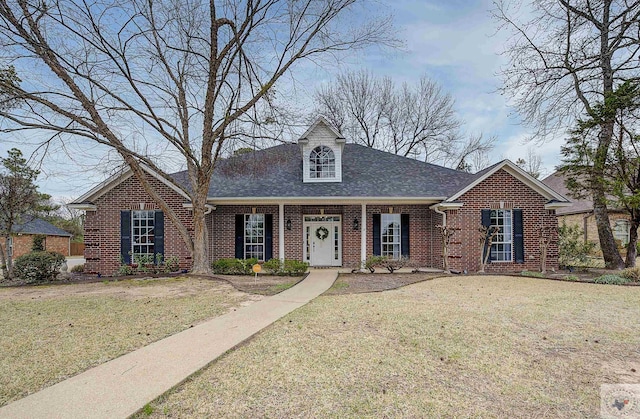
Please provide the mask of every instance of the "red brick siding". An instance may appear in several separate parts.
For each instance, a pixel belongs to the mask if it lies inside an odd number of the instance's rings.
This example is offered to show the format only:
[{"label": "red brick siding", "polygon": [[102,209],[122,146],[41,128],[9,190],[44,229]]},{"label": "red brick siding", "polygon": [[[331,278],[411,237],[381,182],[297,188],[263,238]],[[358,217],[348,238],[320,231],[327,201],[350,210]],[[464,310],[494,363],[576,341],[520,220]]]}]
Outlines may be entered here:
[{"label": "red brick siding", "polygon": [[[316,205],[312,206],[292,205],[285,205],[285,220],[291,220],[291,230],[284,230],[285,250],[285,258],[302,260],[304,255],[304,243],[303,220],[305,215],[319,215],[323,210],[325,215],[340,215],[342,220],[342,266],[355,268],[360,266],[360,249],[361,241],[360,228],[353,230],[354,218],[361,224],[361,205]],[[373,254],[373,213],[388,212],[391,206],[395,214],[410,214],[410,234],[411,258],[422,266],[432,266],[432,262],[441,265],[441,250],[434,252],[434,234],[433,221],[439,222],[440,216],[429,210],[428,206],[412,205],[393,206],[389,205],[367,206],[367,255]],[[273,258],[279,258],[278,206],[232,206],[218,205],[216,210],[212,212],[209,222],[209,234],[212,245],[210,249],[211,260],[234,257],[235,253],[235,215],[251,213],[254,207],[257,213],[273,214]]]},{"label": "red brick siding", "polygon": [[[142,202],[146,209],[160,209],[144,190],[138,180],[132,176],[95,201],[97,211],[87,211],[85,223],[85,245],[86,271],[95,273],[99,272],[105,275],[111,275],[115,273],[120,265],[120,214],[121,210],[139,209]],[[186,245],[172,222],[165,215],[165,226],[164,237],[165,257],[178,256],[181,268],[189,268],[191,264],[191,256]],[[184,198],[167,186],[154,178],[150,178],[151,184],[164,200],[171,206],[188,229],[192,231],[192,217],[189,210],[183,208]]]},{"label": "red brick siding", "polygon": [[[463,195],[459,200],[465,204],[460,210],[448,212],[448,225],[459,229],[452,239],[450,264],[453,269],[473,271],[478,271],[480,262],[479,228],[481,224],[481,209],[499,208],[501,201],[505,209],[523,209],[524,256],[525,263],[505,262],[495,262],[488,264],[485,270],[489,272],[509,272],[525,270],[540,270],[539,240],[540,227],[558,225],[555,212],[544,209],[546,199],[505,171],[500,170]],[[553,240],[548,252],[547,268],[557,268],[557,240]]]},{"label": "red brick siding", "polygon": [[[58,236],[46,236],[44,243],[45,250],[57,252],[65,256],[69,256],[69,251],[70,237]],[[24,234],[22,235],[17,235],[13,236],[13,258],[14,260],[19,257],[32,251],[33,243],[33,239],[34,235]]]}]

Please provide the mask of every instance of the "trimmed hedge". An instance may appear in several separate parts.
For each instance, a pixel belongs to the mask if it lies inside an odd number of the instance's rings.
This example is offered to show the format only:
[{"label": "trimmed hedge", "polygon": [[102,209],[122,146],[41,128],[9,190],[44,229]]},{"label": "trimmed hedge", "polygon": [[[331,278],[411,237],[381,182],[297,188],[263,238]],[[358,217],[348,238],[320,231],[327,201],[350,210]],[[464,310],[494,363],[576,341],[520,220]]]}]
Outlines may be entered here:
[{"label": "trimmed hedge", "polygon": [[268,273],[272,275],[289,276],[299,276],[305,273],[309,267],[308,263],[297,260],[285,259],[283,264],[279,259],[271,259],[264,263],[263,267]]},{"label": "trimmed hedge", "polygon": [[19,257],[14,261],[13,273],[15,278],[28,282],[39,282],[55,280],[60,271],[61,266],[65,261],[65,257],[61,254],[56,252],[42,251],[35,251]]},{"label": "trimmed hedge", "polygon": [[226,258],[215,260],[211,265],[212,269],[215,274],[238,275],[247,275],[252,273],[252,266],[258,262],[257,258],[244,259]]}]

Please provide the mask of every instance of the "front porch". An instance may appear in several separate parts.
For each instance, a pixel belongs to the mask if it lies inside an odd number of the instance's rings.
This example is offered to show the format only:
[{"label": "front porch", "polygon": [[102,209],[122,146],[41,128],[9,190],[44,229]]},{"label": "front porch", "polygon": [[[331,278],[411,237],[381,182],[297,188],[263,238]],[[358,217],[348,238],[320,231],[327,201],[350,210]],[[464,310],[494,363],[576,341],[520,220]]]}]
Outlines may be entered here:
[{"label": "front porch", "polygon": [[429,208],[431,204],[393,204],[365,203],[338,205],[325,205],[296,203],[288,204],[278,204],[216,205],[216,209],[209,214],[210,260],[234,257],[240,258],[257,257],[260,261],[273,258],[302,260],[315,267],[327,267],[360,268],[368,257],[375,254],[397,257],[403,256],[411,258],[418,266],[438,268],[442,266],[441,251],[435,226],[442,222],[442,217]]}]

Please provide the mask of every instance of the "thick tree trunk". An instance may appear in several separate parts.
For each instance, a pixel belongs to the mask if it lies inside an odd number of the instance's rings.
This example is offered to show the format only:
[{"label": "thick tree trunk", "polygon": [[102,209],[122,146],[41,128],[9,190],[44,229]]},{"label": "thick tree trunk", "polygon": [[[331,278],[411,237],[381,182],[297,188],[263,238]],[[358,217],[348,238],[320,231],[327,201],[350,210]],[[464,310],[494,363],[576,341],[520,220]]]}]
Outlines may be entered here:
[{"label": "thick tree trunk", "polygon": [[627,254],[625,264],[626,267],[635,267],[636,263],[637,251],[638,229],[640,225],[640,219],[634,216],[631,220],[630,227],[630,231],[629,242],[627,246]]},{"label": "thick tree trunk", "polygon": [[605,263],[606,268],[611,269],[622,269],[624,266],[624,262],[619,252],[611,229],[607,206],[604,180],[607,156],[611,141],[613,136],[614,122],[612,118],[603,122],[600,127],[599,143],[594,160],[591,181],[592,194],[594,209],[594,214],[597,226],[600,245]]},{"label": "thick tree trunk", "polygon": [[[611,228],[607,210],[604,177],[607,160],[607,156],[614,133],[615,115],[605,115],[600,125],[600,130],[596,154],[594,159],[591,183],[594,207],[594,214],[598,230],[600,245],[605,262],[605,266],[610,269],[623,269],[624,263],[616,245]],[[614,76],[611,60],[611,51],[609,47],[609,33],[611,0],[605,0],[602,9],[602,21],[600,27],[600,66],[602,73],[603,98],[605,102],[614,91]]]},{"label": "thick tree trunk", "polygon": [[205,202],[203,201],[198,203],[194,202],[193,209],[193,225],[194,229],[193,246],[193,260],[191,273],[198,274],[210,274],[211,272],[208,255],[208,233],[206,223],[206,211]]},{"label": "thick tree trunk", "polygon": [[605,263],[606,268],[611,269],[622,269],[624,266],[624,262],[618,250],[611,228],[606,203],[598,203],[594,192],[594,210],[600,245]]},{"label": "thick tree trunk", "polygon": [[3,278],[7,279],[11,279],[10,277],[8,257],[5,252],[5,249],[8,249],[8,243],[8,239],[5,238],[5,242],[7,245],[3,246],[0,243],[0,265],[2,268],[2,274]]}]

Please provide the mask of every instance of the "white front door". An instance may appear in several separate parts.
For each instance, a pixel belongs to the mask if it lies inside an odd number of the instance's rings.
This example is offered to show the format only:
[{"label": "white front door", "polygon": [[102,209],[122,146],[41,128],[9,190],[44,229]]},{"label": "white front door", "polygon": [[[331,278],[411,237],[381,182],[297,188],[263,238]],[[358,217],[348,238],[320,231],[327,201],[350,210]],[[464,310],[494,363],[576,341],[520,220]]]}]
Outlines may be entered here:
[{"label": "white front door", "polygon": [[306,241],[307,260],[311,266],[341,266],[341,237],[340,239],[341,224],[337,216],[332,216],[324,217],[318,216],[304,217],[315,221],[305,221]]}]

